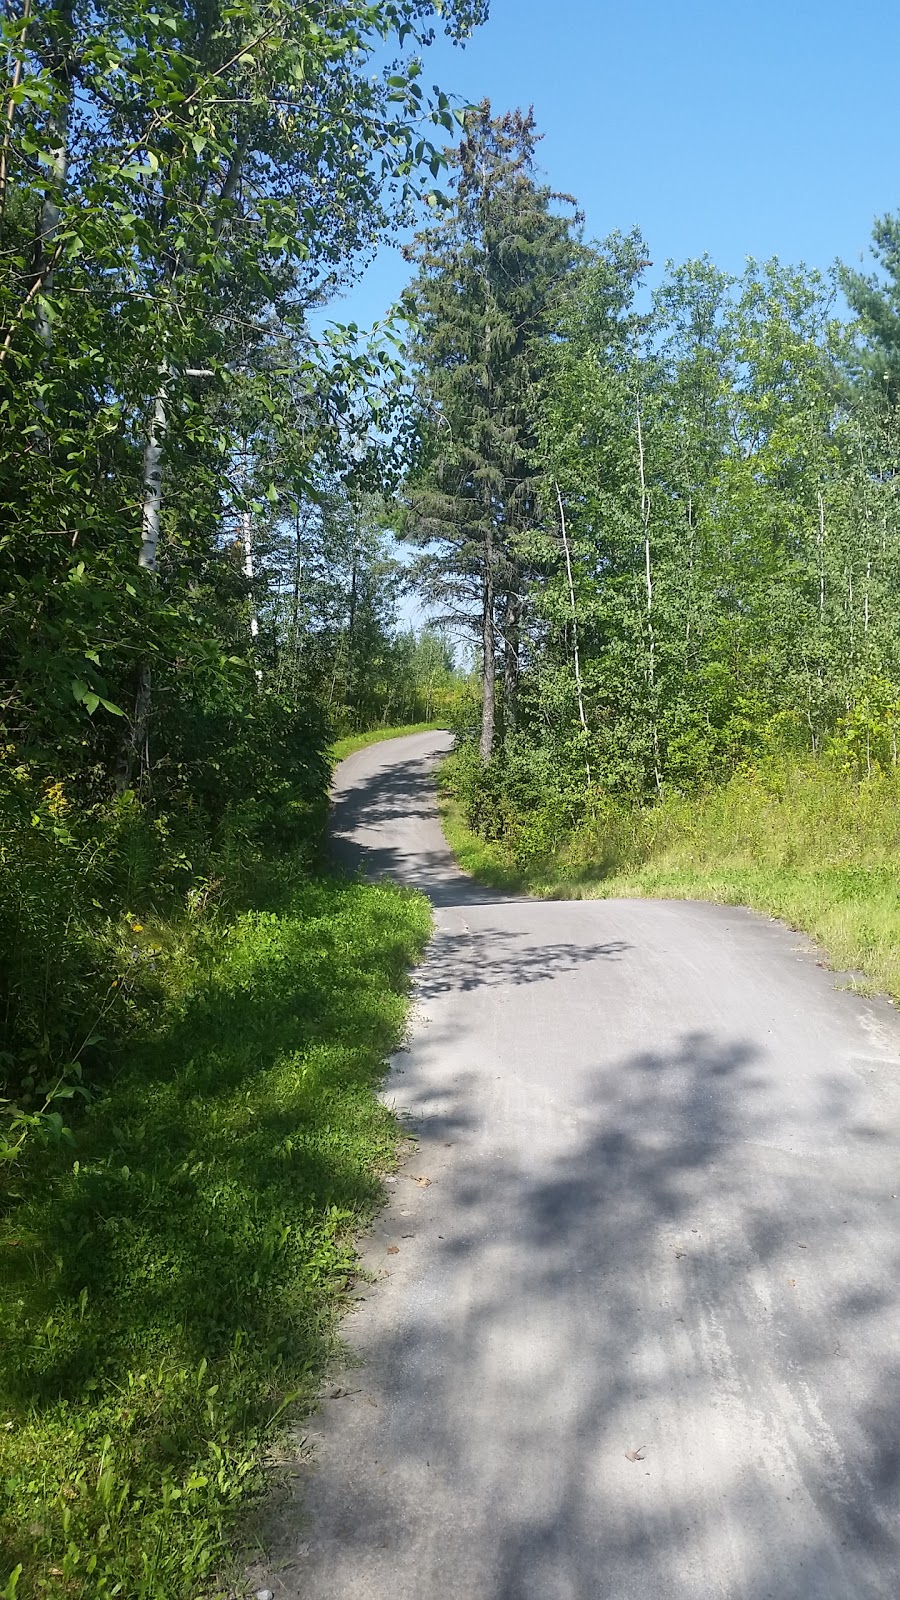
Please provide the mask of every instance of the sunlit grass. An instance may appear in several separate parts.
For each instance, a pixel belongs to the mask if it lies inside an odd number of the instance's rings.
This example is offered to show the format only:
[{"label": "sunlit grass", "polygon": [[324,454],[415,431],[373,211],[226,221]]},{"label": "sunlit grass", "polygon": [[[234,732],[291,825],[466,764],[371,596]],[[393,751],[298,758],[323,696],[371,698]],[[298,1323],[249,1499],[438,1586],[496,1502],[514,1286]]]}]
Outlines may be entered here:
[{"label": "sunlit grass", "polygon": [[447,726],[446,722],[437,721],[373,729],[363,733],[351,734],[336,741],[331,748],[332,759],[337,763],[359,750],[386,740],[419,733],[442,730]]},{"label": "sunlit grass", "polygon": [[745,906],[779,918],[819,940],[835,968],[864,972],[869,985],[900,1000],[900,785],[890,773],[860,783],[825,765],[770,767],[738,776],[722,788],[694,798],[671,797],[645,810],[609,807],[584,823],[553,856],[518,863],[503,844],[478,838],[467,826],[458,804],[451,798],[444,801],[444,824],[448,840],[463,868],[495,888],[553,898],[644,896],[702,899]]},{"label": "sunlit grass", "polygon": [[75,1148],[31,1146],[10,1177],[0,1241],[0,1379],[4,1416],[0,1432],[0,1593],[20,1600],[120,1596],[127,1600],[190,1600],[215,1591],[209,1575],[227,1564],[248,1501],[260,1488],[265,1452],[277,1419],[312,1400],[334,1339],[337,1313],[354,1268],[354,1234],[381,1202],[380,1175],[395,1162],[399,1127],[375,1094],[387,1056],[403,1037],[406,975],[427,937],[431,917],[425,899],[397,888],[295,877],[286,862],[280,894],[266,880],[260,909],[212,919],[198,932],[153,929],[160,1009],[77,1132]]}]

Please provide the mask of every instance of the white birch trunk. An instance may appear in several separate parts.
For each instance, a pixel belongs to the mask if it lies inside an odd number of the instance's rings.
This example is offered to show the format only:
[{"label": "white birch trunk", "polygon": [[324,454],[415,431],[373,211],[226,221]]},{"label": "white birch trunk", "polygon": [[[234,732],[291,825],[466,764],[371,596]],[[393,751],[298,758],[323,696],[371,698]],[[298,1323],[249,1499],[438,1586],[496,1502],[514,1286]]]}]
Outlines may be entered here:
[{"label": "white birch trunk", "polygon": [[250,631],[251,639],[255,645],[259,635],[259,622],[253,585],[254,581],[254,566],[252,520],[252,514],[248,509],[242,513],[241,524],[241,534],[244,560],[243,569],[250,591]]},{"label": "white birch trunk", "polygon": [[157,393],[145,443],[143,460],[142,535],[138,563],[139,567],[152,572],[157,571],[162,499],[162,480],[163,458],[167,419],[168,383],[164,376]]}]

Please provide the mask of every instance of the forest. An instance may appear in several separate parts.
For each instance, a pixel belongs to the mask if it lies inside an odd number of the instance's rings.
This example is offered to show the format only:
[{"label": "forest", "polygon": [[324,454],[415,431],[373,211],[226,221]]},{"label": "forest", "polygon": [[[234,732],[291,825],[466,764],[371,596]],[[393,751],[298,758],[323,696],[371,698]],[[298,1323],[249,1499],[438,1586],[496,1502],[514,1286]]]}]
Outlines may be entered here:
[{"label": "forest", "polygon": [[[337,879],[322,854],[330,767],[359,734],[402,726],[451,726],[458,743],[442,777],[447,834],[470,871],[541,893],[692,893],[757,905],[825,937],[835,955],[897,993],[896,876],[900,710],[900,217],[875,222],[872,273],[753,261],[735,278],[701,255],[646,283],[654,247],[635,230],[589,240],[578,202],[546,182],[533,113],[462,103],[428,82],[423,65],[437,29],[462,42],[485,15],[483,0],[238,0],[141,8],[27,0],[3,13],[6,80],[0,149],[0,878],[2,1279],[0,1597],[224,1594],[280,1417],[313,1397],[353,1265],[353,1233],[375,1208],[399,1135],[372,1091],[404,1025],[406,974],[429,934],[427,903],[403,889]],[[338,292],[384,240],[401,242],[410,278],[399,306],[370,332],[328,318]]]}]

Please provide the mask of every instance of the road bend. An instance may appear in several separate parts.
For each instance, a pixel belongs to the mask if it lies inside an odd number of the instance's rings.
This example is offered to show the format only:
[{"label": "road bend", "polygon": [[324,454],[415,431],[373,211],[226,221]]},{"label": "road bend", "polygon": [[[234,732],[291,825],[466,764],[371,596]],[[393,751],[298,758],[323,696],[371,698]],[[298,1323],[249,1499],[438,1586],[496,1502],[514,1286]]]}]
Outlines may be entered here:
[{"label": "road bend", "polygon": [[337,769],[333,818],[334,846],[348,867],[421,887],[435,904],[435,933],[417,980],[412,1040],[392,1064],[385,1092],[419,1139],[363,1252],[371,1276],[343,1327],[354,1361],[326,1390],[264,1580],[280,1600],[890,1600],[900,1597],[900,1021],[889,1003],[855,995],[798,934],[744,910],[696,902],[637,900],[540,901],[490,894],[454,867],[434,808],[433,769],[451,738],[430,732],[365,748]]}]

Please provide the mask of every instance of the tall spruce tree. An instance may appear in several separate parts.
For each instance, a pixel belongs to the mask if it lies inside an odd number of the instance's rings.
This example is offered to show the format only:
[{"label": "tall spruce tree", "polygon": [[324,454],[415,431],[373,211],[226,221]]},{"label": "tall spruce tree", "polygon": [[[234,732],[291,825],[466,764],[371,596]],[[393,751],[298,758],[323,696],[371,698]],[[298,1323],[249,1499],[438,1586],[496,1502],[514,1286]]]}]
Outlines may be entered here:
[{"label": "tall spruce tree", "polygon": [[410,487],[408,530],[423,550],[418,571],[426,594],[438,595],[446,616],[478,630],[481,651],[483,694],[480,751],[485,763],[493,753],[498,721],[514,726],[520,662],[525,537],[537,518],[536,439],[536,394],[561,286],[579,258],[574,202],[538,182],[536,172],[537,133],[532,112],[514,111],[495,118],[487,100],[468,114],[461,143],[452,158],[455,169],[450,206],[436,223],[419,234],[407,253],[419,270],[405,302],[411,328],[410,353],[422,423],[422,454]]}]

